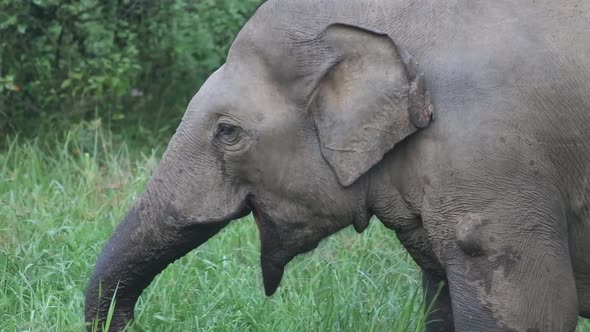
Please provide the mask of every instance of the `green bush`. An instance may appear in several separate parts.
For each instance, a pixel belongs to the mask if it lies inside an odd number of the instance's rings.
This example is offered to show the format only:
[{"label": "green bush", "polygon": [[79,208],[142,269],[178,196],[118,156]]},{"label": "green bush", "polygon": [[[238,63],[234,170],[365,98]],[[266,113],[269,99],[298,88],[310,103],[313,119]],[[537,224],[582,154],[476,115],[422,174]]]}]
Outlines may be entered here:
[{"label": "green bush", "polygon": [[160,127],[173,126],[173,122],[165,120],[178,118],[192,95],[211,71],[223,62],[230,42],[260,0],[155,0],[0,0],[0,133],[37,130],[44,125],[64,127],[83,119],[100,117],[116,124],[130,120],[134,123],[150,123]]}]

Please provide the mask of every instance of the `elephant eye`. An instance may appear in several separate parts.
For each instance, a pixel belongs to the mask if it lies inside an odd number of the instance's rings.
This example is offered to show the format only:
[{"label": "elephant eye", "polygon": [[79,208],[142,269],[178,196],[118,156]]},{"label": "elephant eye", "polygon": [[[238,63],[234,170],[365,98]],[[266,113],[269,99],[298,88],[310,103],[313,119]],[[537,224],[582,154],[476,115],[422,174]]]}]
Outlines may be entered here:
[{"label": "elephant eye", "polygon": [[239,130],[240,128],[234,125],[226,123],[220,123],[217,127],[216,133],[215,134],[216,138],[217,138],[224,141],[229,144],[231,144],[237,142],[239,134]]},{"label": "elephant eye", "polygon": [[229,135],[231,134],[237,129],[236,126],[229,124],[224,123],[220,123],[218,126],[217,131],[217,135]]}]

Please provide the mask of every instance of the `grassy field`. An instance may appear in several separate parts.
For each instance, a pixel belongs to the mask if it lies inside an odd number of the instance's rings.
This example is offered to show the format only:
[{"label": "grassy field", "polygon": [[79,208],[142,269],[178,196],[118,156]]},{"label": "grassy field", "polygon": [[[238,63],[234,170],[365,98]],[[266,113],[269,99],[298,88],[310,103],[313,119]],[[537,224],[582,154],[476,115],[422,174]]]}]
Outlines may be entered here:
[{"label": "grassy field", "polygon": [[[143,294],[136,308],[136,321],[129,330],[138,331],[420,331],[424,323],[418,269],[392,233],[375,220],[366,232],[360,235],[349,228],[326,240],[312,253],[297,258],[288,266],[282,285],[272,298],[264,297],[259,264],[259,246],[257,230],[251,216],[235,222],[212,240],[175,263],[162,273]],[[133,149],[123,145],[114,145],[109,135],[101,130],[100,122],[82,126],[59,139],[38,141],[9,140],[5,149],[0,152],[0,331],[82,331],[84,290],[97,256],[115,226],[145,184],[155,166],[162,147]],[[577,331],[590,331],[588,322]]]}]

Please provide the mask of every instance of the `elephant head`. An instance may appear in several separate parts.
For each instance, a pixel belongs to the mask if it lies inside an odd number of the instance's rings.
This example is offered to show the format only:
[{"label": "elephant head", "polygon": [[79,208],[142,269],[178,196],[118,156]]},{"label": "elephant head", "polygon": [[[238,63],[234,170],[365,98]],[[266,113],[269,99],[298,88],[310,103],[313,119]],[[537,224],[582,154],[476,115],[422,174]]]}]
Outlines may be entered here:
[{"label": "elephant head", "polygon": [[420,75],[411,59],[388,35],[351,25],[332,23],[313,33],[295,29],[269,29],[259,13],[249,21],[232,45],[226,62],[205,83],[191,101],[183,118],[147,188],[116,230],[102,252],[88,286],[86,297],[86,320],[105,320],[111,299],[117,297],[112,328],[118,329],[131,319],[136,299],[157,274],[169,264],[206,241],[230,222],[252,212],[260,231],[261,247],[261,263],[266,295],[272,295],[279,285],[285,265],[296,255],[313,249],[321,239],[352,224],[359,233],[367,226],[371,213],[366,200],[370,184],[370,171],[394,145],[431,121],[432,109]]}]

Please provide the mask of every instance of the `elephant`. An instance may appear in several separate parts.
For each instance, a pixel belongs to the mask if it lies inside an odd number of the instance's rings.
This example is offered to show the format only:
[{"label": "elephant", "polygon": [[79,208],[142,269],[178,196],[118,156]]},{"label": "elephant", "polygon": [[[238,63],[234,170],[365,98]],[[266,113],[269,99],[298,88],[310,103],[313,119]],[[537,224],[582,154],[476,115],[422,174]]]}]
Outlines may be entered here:
[{"label": "elephant", "polygon": [[211,238],[232,221],[252,213],[259,230],[261,245],[261,266],[265,292],[269,297],[277,290],[287,263],[299,254],[313,250],[323,238],[351,225],[362,233],[373,216],[393,232],[423,272],[425,298],[433,304],[426,331],[575,331],[578,316],[590,318],[590,2],[585,0],[524,0],[520,1],[450,0],[267,0],[250,17],[232,43],[225,62],[206,80],[191,101],[156,170],[142,193],[111,236],[98,259],[86,291],[85,320],[105,322],[111,299],[117,299],[110,329],[121,330],[133,317],[134,306],[143,289],[168,265]]}]

